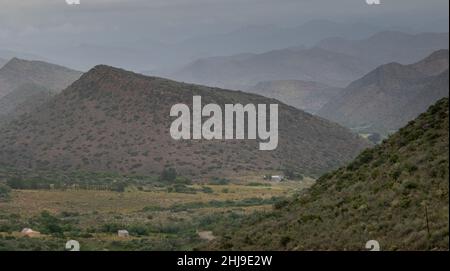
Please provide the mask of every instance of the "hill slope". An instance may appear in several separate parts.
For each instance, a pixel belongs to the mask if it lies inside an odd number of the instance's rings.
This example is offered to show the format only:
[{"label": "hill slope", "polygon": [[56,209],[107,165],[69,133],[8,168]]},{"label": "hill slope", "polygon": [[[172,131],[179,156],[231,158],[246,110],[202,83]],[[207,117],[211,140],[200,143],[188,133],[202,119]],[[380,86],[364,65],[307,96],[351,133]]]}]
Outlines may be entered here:
[{"label": "hill slope", "polygon": [[27,83],[29,84],[24,84],[18,87],[12,92],[6,95],[0,99],[0,125],[3,125],[8,122],[17,118],[23,114],[33,112],[35,109],[51,99],[55,95],[51,91],[46,88],[32,83]]},{"label": "hill slope", "polygon": [[[209,249],[268,250],[363,250],[366,242],[373,239],[379,242],[382,250],[427,250],[431,249],[448,250],[449,246],[449,106],[447,98],[441,100],[427,111],[380,145],[364,152],[349,165],[329,174],[323,175],[309,191],[288,202],[276,205],[276,210],[270,213],[255,216],[231,234],[227,234],[219,241],[212,244]],[[427,229],[427,215],[428,217],[429,233]]]},{"label": "hill slope", "polygon": [[46,101],[53,95],[61,91],[81,76],[81,73],[67,68],[43,62],[22,60],[14,58],[5,65],[0,71],[0,123],[8,121],[17,117],[21,114],[32,112],[38,106],[42,104]]},{"label": "hill slope", "polygon": [[417,63],[409,65],[404,65],[393,63],[381,66],[365,76],[349,85],[339,96],[325,105],[317,114],[323,117],[332,120],[360,132],[369,133],[379,133],[385,135],[400,128],[423,112],[432,104],[438,100],[449,95],[448,66],[448,50],[442,50],[434,53],[425,59]]},{"label": "hill slope", "polygon": [[276,151],[259,151],[257,142],[244,140],[208,141],[175,141],[170,137],[169,128],[174,118],[170,118],[169,113],[172,106],[179,103],[191,105],[193,95],[202,95],[202,104],[215,103],[219,105],[241,103],[270,104],[278,101],[251,94],[180,83],[160,78],[147,77],[122,70],[105,66],[97,66],[49,102],[35,111],[0,129],[0,163],[17,167],[120,172],[124,173],[159,174],[165,166],[173,166],[182,174],[191,176],[229,174],[251,172],[260,174],[264,171],[282,170],[286,167],[297,167],[301,173],[311,176],[343,164],[353,158],[364,148],[368,146],[366,142],[345,128],[283,104],[279,105],[279,143]]},{"label": "hill slope", "polygon": [[339,94],[342,89],[331,87],[327,85],[315,82],[294,80],[279,80],[275,81],[271,81],[261,82],[249,90],[251,92],[279,100],[287,104],[310,113],[314,114],[324,105]]},{"label": "hill slope", "polygon": [[0,98],[8,94],[18,87],[24,84],[31,83],[44,87],[54,92],[61,91],[81,76],[81,73],[61,66],[39,61],[30,61],[13,58],[4,67],[0,69]]}]

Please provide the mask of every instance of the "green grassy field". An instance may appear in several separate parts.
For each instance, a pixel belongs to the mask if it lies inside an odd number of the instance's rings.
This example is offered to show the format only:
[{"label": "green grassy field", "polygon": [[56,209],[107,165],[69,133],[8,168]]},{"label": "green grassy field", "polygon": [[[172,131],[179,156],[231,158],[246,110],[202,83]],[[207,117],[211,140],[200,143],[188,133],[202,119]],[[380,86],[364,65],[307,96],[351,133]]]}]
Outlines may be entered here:
[{"label": "green grassy field", "polygon": [[[64,250],[66,241],[73,239],[80,242],[82,250],[192,250],[217,236],[228,228],[237,226],[246,215],[256,212],[267,212],[272,210],[274,204],[312,185],[314,180],[308,179],[278,183],[272,183],[255,179],[238,180],[222,185],[201,184],[185,185],[182,191],[165,186],[154,187],[140,190],[133,186],[127,187],[124,192],[66,189],[14,190],[10,193],[9,200],[0,202],[0,250]],[[34,238],[25,237],[19,232],[26,227],[41,232],[41,236]],[[127,229],[130,233],[130,238],[119,238],[116,231],[120,229]]]}]

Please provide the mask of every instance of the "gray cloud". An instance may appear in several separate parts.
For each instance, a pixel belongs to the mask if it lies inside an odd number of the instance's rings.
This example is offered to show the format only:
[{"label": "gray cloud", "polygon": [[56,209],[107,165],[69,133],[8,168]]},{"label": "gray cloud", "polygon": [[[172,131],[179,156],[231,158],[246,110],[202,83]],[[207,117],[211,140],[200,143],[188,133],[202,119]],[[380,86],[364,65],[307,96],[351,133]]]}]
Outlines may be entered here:
[{"label": "gray cloud", "polygon": [[0,48],[23,50],[46,54],[58,47],[92,44],[100,46],[108,46],[134,48],[140,42],[146,42],[151,46],[176,43],[199,36],[215,35],[219,33],[226,33],[243,27],[260,26],[294,27],[313,19],[325,19],[343,22],[361,22],[388,27],[395,26],[416,31],[448,31],[448,10],[449,2],[445,0],[381,0],[382,4],[378,6],[369,6],[362,0],[189,0],[81,0],[80,6],[69,6],[62,0],[0,0]]}]

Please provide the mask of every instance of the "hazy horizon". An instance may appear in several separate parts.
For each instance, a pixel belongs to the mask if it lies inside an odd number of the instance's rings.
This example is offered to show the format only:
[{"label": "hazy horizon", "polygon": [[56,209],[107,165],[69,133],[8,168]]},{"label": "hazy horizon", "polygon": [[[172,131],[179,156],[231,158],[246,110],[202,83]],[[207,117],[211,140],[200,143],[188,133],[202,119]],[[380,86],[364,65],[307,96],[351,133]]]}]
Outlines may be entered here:
[{"label": "hazy horizon", "polygon": [[[31,54],[39,58],[81,70],[85,70],[99,61],[108,60],[109,64],[135,70],[159,70],[166,67],[179,66],[201,57],[263,51],[301,45],[310,46],[322,38],[332,36],[334,29],[330,28],[336,22],[336,35],[354,39],[367,37],[378,31],[389,30],[397,30],[410,33],[429,32],[448,32],[448,1],[441,0],[425,1],[381,1],[381,5],[369,5],[363,0],[326,1],[260,0],[192,0],[154,1],[134,0],[125,2],[117,0],[81,0],[81,5],[68,6],[64,0],[41,0],[22,2],[7,0],[0,0],[0,49]],[[295,37],[297,33],[305,33],[300,37]],[[344,34],[338,32],[342,29],[347,29]]]}]

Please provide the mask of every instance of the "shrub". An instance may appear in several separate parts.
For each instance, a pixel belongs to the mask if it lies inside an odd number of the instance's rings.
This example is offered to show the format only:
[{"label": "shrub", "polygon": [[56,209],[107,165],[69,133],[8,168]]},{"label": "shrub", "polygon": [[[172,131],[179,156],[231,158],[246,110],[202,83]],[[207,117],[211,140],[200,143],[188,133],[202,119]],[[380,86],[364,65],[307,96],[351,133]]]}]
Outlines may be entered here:
[{"label": "shrub", "polygon": [[10,195],[11,189],[10,187],[4,184],[0,184],[0,201],[9,199]]},{"label": "shrub", "polygon": [[210,194],[214,192],[212,188],[205,186],[203,188],[202,186],[202,191],[203,193],[207,193]]},{"label": "shrub", "polygon": [[163,181],[167,182],[171,182],[175,181],[177,177],[177,173],[175,169],[173,168],[165,168],[162,172],[160,176],[160,180]]}]

